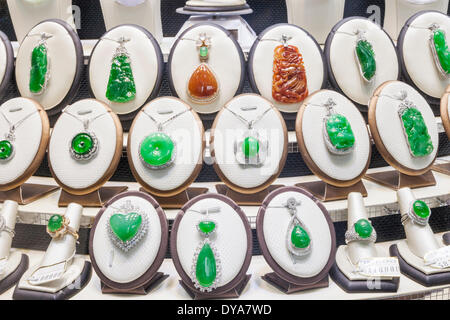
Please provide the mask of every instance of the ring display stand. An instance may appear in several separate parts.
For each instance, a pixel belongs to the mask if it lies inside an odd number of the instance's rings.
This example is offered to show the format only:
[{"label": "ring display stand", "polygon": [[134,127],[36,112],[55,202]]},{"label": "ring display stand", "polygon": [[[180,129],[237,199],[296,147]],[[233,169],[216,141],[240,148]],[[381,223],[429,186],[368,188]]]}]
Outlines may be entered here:
[{"label": "ring display stand", "polygon": [[[23,274],[28,268],[29,261],[28,256],[17,251],[11,251],[11,247],[13,236],[6,231],[1,231],[2,235],[0,238],[0,263],[1,267],[0,278],[0,294],[2,294],[15,285],[19,281]],[[5,225],[10,231],[14,232],[18,208],[18,202],[8,200],[3,205],[2,211],[0,214],[5,221]]]},{"label": "ring display stand", "polygon": [[[75,255],[77,239],[72,234],[68,233],[60,238],[53,238],[41,262],[25,272],[14,290],[13,297],[14,300],[64,300],[69,299],[81,291],[86,286],[90,279],[92,274],[91,263],[82,258]],[[68,225],[74,232],[78,232],[80,225],[83,207],[72,202],[68,207],[64,216],[69,221]],[[58,269],[58,265],[64,265],[63,270]]]},{"label": "ring display stand", "polygon": [[[264,201],[258,213],[256,224],[258,240],[265,260],[274,271],[263,276],[261,278],[284,293],[289,294],[311,289],[328,287],[329,282],[328,274],[335,260],[336,244],[334,225],[325,207],[311,194],[303,189],[296,187],[284,187],[271,192]],[[306,229],[310,238],[311,252],[302,257],[294,257],[287,247],[286,242],[290,238],[285,234],[290,231],[291,216],[285,204],[291,199],[297,200],[296,214]]]},{"label": "ring display stand", "polygon": [[[160,97],[145,105],[142,110],[135,118],[128,135],[127,151],[130,168],[136,180],[143,186],[140,191],[151,193],[163,208],[178,209],[191,199],[201,194],[208,192],[208,188],[190,187],[200,173],[202,167],[205,144],[204,128],[202,122],[195,111],[187,104],[178,98],[170,97]],[[160,168],[151,168],[143,159],[141,153],[142,143],[150,134],[158,132],[161,123],[160,132],[168,135],[174,144],[173,152],[176,156],[168,166]]]},{"label": "ring display stand", "polygon": [[[265,98],[272,102],[281,112],[291,113],[296,113],[301,105],[303,101],[291,103],[285,103],[275,100],[273,92],[275,84],[274,65],[275,50],[281,45],[283,45],[283,37],[287,38],[285,45],[294,47],[298,50],[303,62],[307,88],[303,95],[312,93],[325,87],[327,83],[327,72],[321,47],[311,35],[305,30],[297,26],[284,23],[280,23],[269,27],[262,31],[253,44],[248,56],[248,71],[250,84],[254,92],[260,94]],[[286,79],[286,84],[288,81],[294,83],[289,87],[300,87],[305,86],[299,82],[303,80],[293,76]],[[284,87],[280,85],[277,89],[282,91]],[[302,71],[296,70],[297,74]],[[289,64],[286,68],[291,67]],[[291,91],[289,95],[293,95]]]},{"label": "ring display stand", "polygon": [[[108,105],[119,117],[123,121],[132,121],[142,107],[157,96],[161,87],[164,69],[164,61],[160,46],[157,41],[149,31],[142,27],[134,24],[127,24],[114,27],[105,33],[98,41],[93,49],[90,57],[88,70],[89,88],[92,96]],[[129,61],[135,87],[135,98],[127,102],[118,102],[110,101],[106,94],[108,92],[112,74],[115,56],[119,50],[125,50]],[[122,6],[113,1],[103,1],[109,6]],[[122,93],[123,90],[120,86],[116,85],[113,89]],[[147,1],[148,5],[156,1]],[[120,39],[126,41],[121,44]]]},{"label": "ring display stand", "polygon": [[[100,207],[107,201],[116,195],[127,190],[126,186],[103,187],[103,186],[113,175],[119,163],[122,154],[123,142],[123,135],[119,117],[105,104],[95,99],[84,99],[66,107],[54,126],[50,140],[48,154],[49,167],[53,177],[62,189],[58,202],[59,207],[64,207],[73,201],[87,207]],[[89,159],[84,160],[73,158],[73,139],[80,134],[86,132],[96,139],[97,148],[94,155]],[[88,127],[84,127],[85,120]]]},{"label": "ring display stand", "polygon": [[[440,99],[443,93],[450,84],[450,77],[441,75],[430,47],[431,30],[428,28],[433,24],[438,24],[441,29],[447,34],[447,40],[450,33],[450,17],[446,14],[436,11],[422,11],[417,13],[408,19],[402,29],[398,39],[397,48],[402,66],[403,76],[406,82],[411,85],[424,96],[428,103],[437,109],[439,108]],[[416,61],[420,61],[419,65]]]},{"label": "ring display stand", "polygon": [[0,62],[1,60],[0,69],[0,97],[2,97],[10,82],[14,69],[14,53],[11,42],[8,38],[4,33],[0,31]]},{"label": "ring display stand", "polygon": [[[338,22],[332,29],[326,40],[324,51],[330,82],[333,88],[347,97],[363,112],[367,112],[367,102],[370,98],[377,87],[383,83],[390,80],[399,80],[401,76],[401,71],[399,58],[394,43],[387,33],[377,24],[368,19],[361,17],[349,17]],[[359,36],[365,38],[372,47],[375,58],[376,70],[374,75],[368,82],[362,75],[362,71],[356,53],[356,47]],[[356,34],[360,30],[362,34]]]},{"label": "ring display stand", "polygon": [[[84,64],[84,56],[81,42],[75,30],[67,22],[60,20],[53,19],[41,22],[30,30],[27,35],[21,43],[17,53],[15,75],[17,86],[21,96],[33,99],[40,103],[49,116],[54,116],[60,112],[63,107],[72,102],[78,91],[82,76]],[[46,75],[47,77],[45,88],[42,92],[37,94],[30,91],[30,82],[31,58],[34,48],[40,44],[41,38],[44,33],[47,38],[44,43],[47,48],[47,58],[48,66]]]},{"label": "ring display stand", "polygon": [[[218,114],[212,126],[210,140],[211,155],[214,160],[213,168],[225,185],[221,184],[215,185],[218,193],[228,196],[241,205],[259,205],[268,193],[281,186],[272,184],[280,174],[284,166],[287,157],[288,141],[286,125],[280,113],[269,100],[255,94],[243,94],[234,98],[226,104]],[[239,143],[249,131],[244,122],[254,121],[249,134],[257,134],[260,145],[257,157],[266,157],[258,164],[242,164],[238,159],[240,150]]]},{"label": "ring display stand", "polygon": [[[449,284],[450,282],[450,268],[440,269],[425,265],[424,257],[428,253],[449,244],[442,241],[445,239],[437,239],[429,225],[420,226],[408,220],[404,225],[406,236],[406,240],[402,240],[396,244],[392,245],[389,249],[391,256],[396,256],[399,260],[401,272],[406,276],[426,287]],[[397,195],[401,214],[406,214],[407,211],[411,210],[411,203],[416,200],[412,192],[409,188],[398,189]]]},{"label": "ring display stand", "polygon": [[[378,87],[369,103],[369,124],[372,137],[378,150],[387,163],[397,170],[380,172],[365,175],[365,178],[392,189],[397,190],[405,187],[416,188],[435,185],[436,183],[433,173],[430,171],[437,156],[438,142],[439,139],[437,126],[434,115],[430,107],[423,97],[412,87],[400,81],[389,81]],[[402,127],[401,120],[398,113],[398,109],[402,101],[392,98],[403,91],[408,95],[404,100],[411,101],[421,113],[426,124],[434,149],[429,155],[422,157],[413,157],[410,152],[407,140]]]},{"label": "ring display stand", "polygon": [[[371,157],[371,147],[369,135],[366,124],[361,114],[351,101],[337,92],[329,90],[320,90],[309,96],[300,108],[296,122],[296,133],[299,150],[308,168],[322,180],[302,183],[295,185],[304,188],[322,201],[330,201],[346,199],[349,193],[358,192],[367,197],[367,191],[362,181],[363,177],[369,166]],[[325,135],[324,120],[327,115],[326,103],[331,101],[335,104],[330,110],[346,117],[352,129],[355,139],[352,152],[346,154],[334,154],[328,149]]]},{"label": "ring display stand", "polygon": [[[203,114],[213,114],[217,112],[231,99],[242,91],[244,84],[245,74],[246,68],[244,55],[242,49],[232,35],[232,33],[216,23],[208,22],[195,23],[178,35],[171,49],[167,65],[169,84],[172,94],[186,102],[197,112]],[[188,86],[191,78],[202,63],[207,65],[209,70],[214,76],[217,84],[217,88],[214,99],[205,99],[205,101],[192,100],[188,92]],[[199,48],[196,43],[203,34],[210,42],[207,52],[207,63],[199,58]],[[208,74],[205,75],[199,74],[208,80]],[[207,87],[204,87],[205,92]],[[206,86],[207,84],[201,83]]]},{"label": "ring display stand", "polygon": [[[181,278],[180,284],[190,297],[196,300],[231,298],[238,298],[244,290],[251,276],[246,274],[251,261],[252,251],[252,239],[251,228],[247,218],[241,208],[229,198],[218,194],[206,194],[197,197],[186,203],[176,217],[171,232],[170,246],[173,262],[178,273]],[[196,249],[203,240],[197,229],[197,225],[206,216],[202,212],[212,210],[208,215],[216,224],[217,231],[209,238],[212,244],[220,258],[219,277],[217,287],[210,292],[203,292],[195,286],[193,280],[190,276],[193,259]],[[178,237],[182,237],[181,242]]]},{"label": "ring display stand", "polygon": [[[374,277],[368,277],[356,271],[360,260],[363,259],[369,259],[383,256],[383,253],[379,252],[375,244],[367,241],[356,241],[350,242],[346,245],[339,246],[336,255],[336,262],[331,269],[330,275],[335,282],[345,291],[351,293],[374,292],[397,292],[400,281],[400,277],[390,277],[386,278]],[[363,197],[360,193],[350,193],[348,197],[348,217],[347,230],[353,229],[354,224],[361,219],[368,219]]]},{"label": "ring display stand", "polygon": [[[104,295],[113,293],[146,295],[159,286],[159,285],[170,276],[158,271],[164,259],[168,244],[168,226],[167,219],[160,205],[148,194],[134,191],[130,191],[116,196],[106,203],[96,216],[90,235],[89,246],[89,252],[93,267],[101,282],[101,290]],[[112,243],[107,232],[108,217],[118,210],[123,213],[136,211],[147,214],[147,226],[148,230],[135,246],[131,248],[126,252],[121,250]]]},{"label": "ring display stand", "polygon": [[4,133],[7,133],[8,128],[11,124],[15,124],[12,159],[0,164],[0,202],[11,200],[15,201],[22,205],[28,204],[58,190],[57,186],[51,185],[31,184],[25,183],[36,171],[39,167],[45,155],[48,144],[50,132],[50,127],[48,118],[46,113],[40,105],[36,101],[26,98],[14,98],[3,103],[0,107],[0,112],[3,112],[9,123],[2,117],[1,121],[4,129]]}]

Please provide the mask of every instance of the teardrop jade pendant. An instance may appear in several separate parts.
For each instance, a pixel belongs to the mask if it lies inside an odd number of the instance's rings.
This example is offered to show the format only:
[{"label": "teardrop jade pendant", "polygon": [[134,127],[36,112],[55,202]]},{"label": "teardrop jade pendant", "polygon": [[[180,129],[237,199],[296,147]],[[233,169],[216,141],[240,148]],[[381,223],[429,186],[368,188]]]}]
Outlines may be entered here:
[{"label": "teardrop jade pendant", "polygon": [[399,112],[400,117],[402,122],[403,129],[405,134],[410,151],[411,155],[415,157],[422,157],[430,155],[434,149],[433,143],[430,136],[424,119],[420,111],[416,108],[408,101],[408,106],[401,106]]},{"label": "teardrop jade pendant", "polygon": [[211,287],[214,283],[216,279],[217,274],[216,263],[216,259],[213,251],[209,243],[207,241],[203,246],[198,255],[195,272],[196,278],[199,285],[205,288]]},{"label": "teardrop jade pendant", "polygon": [[217,98],[219,90],[219,86],[216,77],[212,71],[206,63],[201,63],[196,69],[191,76],[188,83],[187,93],[189,97],[193,102],[201,104],[211,103]]},{"label": "teardrop jade pendant", "polygon": [[31,59],[31,65],[29,85],[29,89],[32,94],[38,95],[42,94],[45,90],[47,86],[49,77],[49,64],[47,47],[43,42],[34,48],[32,52]]},{"label": "teardrop jade pendant", "polygon": [[311,240],[308,233],[300,225],[296,225],[293,229],[291,235],[291,239],[292,245],[296,248],[300,249],[304,249],[308,247],[310,244]]},{"label": "teardrop jade pendant", "polygon": [[133,74],[131,66],[131,62],[130,58],[127,54],[123,53],[114,56],[111,67],[110,75],[106,95],[107,99],[113,102],[120,103],[126,103],[131,101],[135,99],[136,95],[136,88]]},{"label": "teardrop jade pendant", "polygon": [[365,39],[357,41],[355,51],[356,49],[356,54],[361,74],[364,80],[368,82],[372,81],[376,73],[376,62],[375,55],[372,44]]},{"label": "teardrop jade pendant", "polygon": [[432,32],[430,42],[433,55],[436,65],[441,73],[445,76],[448,76],[450,73],[450,53],[446,37],[445,31],[439,28],[435,28]]}]

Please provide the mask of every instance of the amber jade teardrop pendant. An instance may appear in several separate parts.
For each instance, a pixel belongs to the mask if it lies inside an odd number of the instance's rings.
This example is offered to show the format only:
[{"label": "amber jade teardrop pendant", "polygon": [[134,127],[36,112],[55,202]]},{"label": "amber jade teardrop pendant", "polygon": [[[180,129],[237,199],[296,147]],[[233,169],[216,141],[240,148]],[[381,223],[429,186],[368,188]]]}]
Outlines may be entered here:
[{"label": "amber jade teardrop pendant", "polygon": [[283,44],[276,47],[274,53],[273,75],[272,94],[274,100],[283,103],[298,103],[303,101],[308,96],[308,92],[306,72],[302,56],[299,50],[296,46]]},{"label": "amber jade teardrop pendant", "polygon": [[205,104],[210,103],[217,99],[219,91],[219,83],[214,73],[206,62],[209,58],[210,38],[205,35],[207,34],[200,34],[199,39],[197,42],[197,46],[199,50],[199,56],[201,63],[195,70],[191,76],[188,83],[187,90],[188,97],[194,102],[200,104]]}]

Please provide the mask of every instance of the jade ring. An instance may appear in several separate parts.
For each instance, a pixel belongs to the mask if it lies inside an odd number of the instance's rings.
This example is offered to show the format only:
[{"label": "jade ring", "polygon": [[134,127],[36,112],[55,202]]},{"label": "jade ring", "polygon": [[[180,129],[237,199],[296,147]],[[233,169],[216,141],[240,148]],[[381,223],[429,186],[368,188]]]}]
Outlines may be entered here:
[{"label": "jade ring", "polygon": [[345,236],[345,240],[346,244],[355,241],[363,241],[376,242],[377,238],[377,234],[370,221],[366,219],[361,219],[354,223],[352,229],[346,231]]},{"label": "jade ring", "polygon": [[79,237],[79,236],[77,232],[71,227],[69,226],[70,222],[69,218],[61,215],[56,214],[51,216],[48,222],[47,227],[47,233],[54,239],[61,239],[67,234],[71,234],[77,241]]},{"label": "jade ring", "polygon": [[416,200],[410,205],[410,209],[404,214],[403,213],[401,221],[404,226],[408,220],[410,220],[414,223],[421,226],[426,226],[428,223],[431,214],[431,210],[425,202],[421,200]]}]

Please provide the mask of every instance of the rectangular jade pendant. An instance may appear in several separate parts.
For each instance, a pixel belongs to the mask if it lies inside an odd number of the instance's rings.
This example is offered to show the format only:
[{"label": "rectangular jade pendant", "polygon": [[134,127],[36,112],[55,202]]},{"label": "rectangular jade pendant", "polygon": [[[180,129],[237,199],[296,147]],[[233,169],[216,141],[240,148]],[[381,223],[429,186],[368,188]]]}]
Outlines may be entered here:
[{"label": "rectangular jade pendant", "polygon": [[328,149],[332,154],[339,155],[344,155],[349,153],[353,150],[355,143],[355,137],[352,129],[350,124],[348,120],[344,115],[336,113],[331,114],[326,116],[323,121],[324,121],[323,133],[325,142]]},{"label": "rectangular jade pendant", "polygon": [[358,62],[360,73],[363,79],[367,82],[371,82],[374,78],[376,74],[376,63],[375,54],[371,43],[364,39],[361,39],[357,41],[355,49],[355,54]]},{"label": "rectangular jade pendant", "polygon": [[49,67],[50,67],[47,47],[45,44],[41,43],[34,48],[32,52],[31,59],[30,79],[29,84],[29,88],[30,92],[36,95],[42,94],[45,90],[48,84],[49,76]]},{"label": "rectangular jade pendant", "polygon": [[432,31],[430,38],[430,45],[435,63],[438,69],[443,76],[449,76],[450,72],[450,53],[447,42],[446,38],[446,34],[444,30],[435,27]]}]

